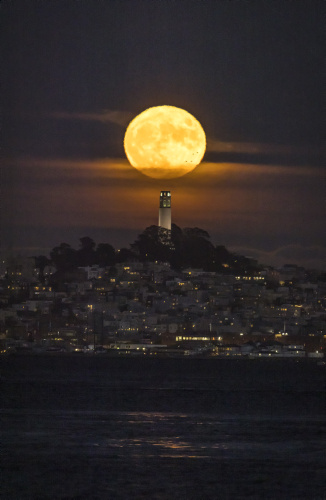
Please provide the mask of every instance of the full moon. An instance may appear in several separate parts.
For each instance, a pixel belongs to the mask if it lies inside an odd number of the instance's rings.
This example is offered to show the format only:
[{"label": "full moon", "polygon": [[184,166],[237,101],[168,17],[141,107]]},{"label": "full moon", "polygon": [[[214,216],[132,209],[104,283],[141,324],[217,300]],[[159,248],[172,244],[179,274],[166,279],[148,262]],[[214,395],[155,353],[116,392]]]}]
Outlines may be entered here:
[{"label": "full moon", "polygon": [[201,161],[204,155],[206,147],[206,136],[201,124],[188,112],[180,108],[165,105],[150,108],[142,112],[131,121],[126,130],[124,141],[125,153],[131,165],[146,175],[155,178],[174,178],[183,176],[193,170]]}]

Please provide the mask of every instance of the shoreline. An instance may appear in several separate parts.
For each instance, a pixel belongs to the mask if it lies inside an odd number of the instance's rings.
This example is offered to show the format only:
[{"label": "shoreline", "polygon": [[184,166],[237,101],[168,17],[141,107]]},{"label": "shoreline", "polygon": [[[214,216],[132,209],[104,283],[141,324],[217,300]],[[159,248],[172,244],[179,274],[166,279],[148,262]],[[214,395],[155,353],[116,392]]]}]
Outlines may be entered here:
[{"label": "shoreline", "polygon": [[219,361],[217,360],[242,361],[264,361],[268,360],[268,362],[274,361],[285,362],[304,362],[321,363],[322,365],[326,365],[326,360],[325,355],[321,356],[310,356],[306,354],[305,356],[290,356],[264,355],[260,356],[240,355],[219,355],[215,356],[200,354],[195,354],[189,355],[174,353],[132,353],[110,352],[103,353],[89,352],[58,352],[54,351],[36,352],[31,352],[22,351],[18,352],[11,352],[3,353],[0,357],[0,359],[7,359],[13,357],[33,357],[37,358],[54,357],[72,358],[79,359],[85,358],[90,359],[94,358],[99,359],[176,359],[189,360],[189,361],[197,359]]}]

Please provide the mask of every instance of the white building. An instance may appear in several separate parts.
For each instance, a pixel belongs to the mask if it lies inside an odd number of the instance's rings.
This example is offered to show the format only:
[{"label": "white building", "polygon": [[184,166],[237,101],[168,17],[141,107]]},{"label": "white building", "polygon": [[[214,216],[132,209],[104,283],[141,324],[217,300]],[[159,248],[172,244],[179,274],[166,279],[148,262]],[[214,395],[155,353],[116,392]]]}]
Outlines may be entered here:
[{"label": "white building", "polygon": [[171,192],[169,191],[161,191],[160,195],[159,214],[158,226],[165,229],[171,230]]}]

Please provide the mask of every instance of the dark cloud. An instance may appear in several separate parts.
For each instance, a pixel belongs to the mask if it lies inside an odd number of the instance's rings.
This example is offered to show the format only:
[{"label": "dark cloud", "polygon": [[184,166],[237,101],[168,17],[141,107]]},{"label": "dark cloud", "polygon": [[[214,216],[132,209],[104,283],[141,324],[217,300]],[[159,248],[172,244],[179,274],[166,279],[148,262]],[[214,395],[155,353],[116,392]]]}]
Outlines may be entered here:
[{"label": "dark cloud", "polygon": [[326,159],[326,147],[323,145],[302,145],[298,144],[294,145],[261,143],[257,142],[241,142],[221,141],[214,139],[207,139],[207,152],[212,153],[236,153],[240,154],[242,153],[250,155],[256,155],[261,159],[262,156],[269,155],[285,157],[292,156],[297,157],[302,155],[306,158],[308,156]]},{"label": "dark cloud", "polygon": [[81,113],[55,112],[50,115],[51,116],[58,119],[72,120],[93,121],[104,123],[112,123],[123,127],[127,127],[128,123],[134,118],[134,114],[126,111],[108,110],[104,110],[96,113],[95,112]]}]

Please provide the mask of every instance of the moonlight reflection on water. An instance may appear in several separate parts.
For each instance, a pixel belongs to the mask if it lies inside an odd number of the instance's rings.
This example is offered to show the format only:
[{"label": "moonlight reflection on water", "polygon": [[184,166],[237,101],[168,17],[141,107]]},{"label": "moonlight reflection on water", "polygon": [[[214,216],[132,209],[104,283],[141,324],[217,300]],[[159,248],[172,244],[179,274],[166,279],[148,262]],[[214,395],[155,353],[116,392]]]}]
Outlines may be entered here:
[{"label": "moonlight reflection on water", "polygon": [[1,432],[4,484],[2,488],[3,498],[82,499],[130,499],[147,497],[155,500],[172,498],[197,500],[201,498],[297,498],[323,498],[324,490],[326,431],[325,373],[313,363],[279,363],[243,361],[189,360],[128,360],[122,359],[22,358],[18,357],[2,362],[1,371],[4,377],[1,394]]}]

